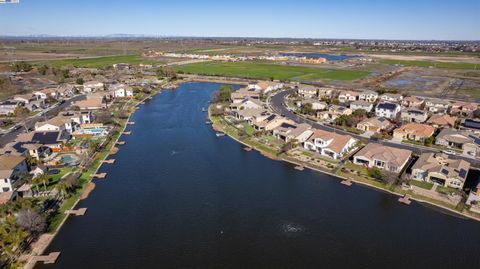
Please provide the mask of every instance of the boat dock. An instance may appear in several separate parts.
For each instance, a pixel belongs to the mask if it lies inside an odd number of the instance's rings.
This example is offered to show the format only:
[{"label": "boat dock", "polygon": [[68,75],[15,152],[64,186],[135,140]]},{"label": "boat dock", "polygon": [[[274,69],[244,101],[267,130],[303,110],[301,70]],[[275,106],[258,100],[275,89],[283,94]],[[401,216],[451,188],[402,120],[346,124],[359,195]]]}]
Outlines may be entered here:
[{"label": "boat dock", "polygon": [[299,166],[295,166],[294,170],[295,169],[299,171],[303,171],[304,170],[304,166],[302,165],[297,165]]},{"label": "boat dock", "polygon": [[65,213],[70,215],[81,216],[85,215],[85,214],[87,210],[87,208],[80,208],[76,210],[66,210]]},{"label": "boat dock", "polygon": [[38,262],[42,262],[45,264],[51,264],[55,263],[58,258],[60,254],[60,252],[52,252],[48,255],[41,255],[35,256],[31,259],[33,263]]},{"label": "boat dock", "polygon": [[345,180],[341,181],[341,185],[342,184],[346,186],[352,186],[352,181],[350,180]]},{"label": "boat dock", "polygon": [[127,143],[124,141],[118,141],[114,144],[119,145],[123,145]]},{"label": "boat dock", "polygon": [[411,204],[410,196],[409,195],[405,195],[405,196],[399,198],[398,200],[399,202],[404,204],[409,205]]},{"label": "boat dock", "polygon": [[129,125],[134,125],[136,123],[132,121],[130,121],[126,123]]},{"label": "boat dock", "polygon": [[131,133],[131,131],[125,131],[124,130],[123,135],[130,135]]},{"label": "boat dock", "polygon": [[115,159],[107,159],[109,160],[104,160],[103,163],[106,164],[113,164],[115,161]]},{"label": "boat dock", "polygon": [[107,174],[108,173],[97,173],[99,174],[94,174],[93,177],[98,179],[102,179],[106,178]]},{"label": "boat dock", "polygon": [[248,152],[252,151],[253,149],[250,147],[244,147],[243,149]]}]

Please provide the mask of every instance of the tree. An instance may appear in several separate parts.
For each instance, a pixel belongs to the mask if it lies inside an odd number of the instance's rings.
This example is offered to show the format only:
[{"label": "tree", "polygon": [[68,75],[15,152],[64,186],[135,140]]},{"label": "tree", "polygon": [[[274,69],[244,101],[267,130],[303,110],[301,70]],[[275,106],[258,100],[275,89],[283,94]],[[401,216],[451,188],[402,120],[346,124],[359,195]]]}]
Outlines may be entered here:
[{"label": "tree", "polygon": [[37,68],[38,72],[42,75],[46,75],[48,71],[49,67],[47,65],[43,65],[41,66],[40,66]]},{"label": "tree", "polygon": [[77,78],[76,80],[76,84],[83,85],[84,83],[84,79],[82,78]]},{"label": "tree", "polygon": [[397,180],[398,179],[398,175],[396,173],[389,171],[384,170],[382,173],[382,182],[388,185],[394,184]]},{"label": "tree", "polygon": [[301,113],[307,115],[311,115],[315,113],[315,110],[313,110],[313,107],[311,103],[307,103],[302,106],[302,108]]},{"label": "tree", "polygon": [[480,108],[476,109],[473,113],[473,117],[476,118],[480,118]]},{"label": "tree", "polygon": [[113,123],[113,118],[111,112],[107,111],[103,111],[96,114],[96,120],[101,123],[106,125],[109,124]]},{"label": "tree", "polygon": [[172,79],[176,78],[176,71],[169,67],[161,67],[156,70],[156,74],[158,78],[161,78],[166,77],[170,79]]},{"label": "tree", "polygon": [[368,169],[368,175],[373,178],[377,180],[382,180],[382,172],[379,168],[373,167],[375,168]]},{"label": "tree", "polygon": [[35,235],[37,235],[45,231],[46,223],[46,218],[36,211],[32,209],[24,209],[26,210],[21,210],[18,214],[16,220],[16,224],[21,228],[22,228]]},{"label": "tree", "polygon": [[352,112],[352,115],[358,118],[362,118],[362,119],[367,117],[368,115],[367,116],[367,111],[363,109],[357,109]]},{"label": "tree", "polygon": [[62,69],[61,72],[62,79],[63,78],[65,79],[70,77],[70,70],[68,69]]},{"label": "tree", "polygon": [[215,97],[215,102],[226,102],[230,101],[231,95],[233,92],[234,91],[232,86],[228,85],[224,85],[220,87],[220,88],[217,95]]},{"label": "tree", "polygon": [[15,72],[28,72],[32,70],[32,68],[31,64],[28,63],[23,61],[19,61],[21,62],[16,62],[12,64],[12,71]]},{"label": "tree", "polygon": [[433,145],[435,141],[435,137],[434,136],[430,136],[432,137],[428,137],[424,142],[424,145],[427,146],[431,146]]}]

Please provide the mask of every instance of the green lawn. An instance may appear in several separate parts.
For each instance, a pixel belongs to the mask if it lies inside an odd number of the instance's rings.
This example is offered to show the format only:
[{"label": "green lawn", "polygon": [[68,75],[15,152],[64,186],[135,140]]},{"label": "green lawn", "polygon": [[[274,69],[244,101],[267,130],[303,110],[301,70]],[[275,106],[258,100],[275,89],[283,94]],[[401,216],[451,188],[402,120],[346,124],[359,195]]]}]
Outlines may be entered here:
[{"label": "green lawn", "polygon": [[407,66],[425,67],[429,67],[431,66],[436,68],[457,69],[467,69],[476,70],[480,69],[480,64],[466,63],[442,62],[424,61],[417,61],[395,60],[382,60],[379,62],[386,64],[395,65],[397,64]]},{"label": "green lawn", "polygon": [[304,81],[325,79],[330,80],[354,80],[362,78],[370,74],[369,71],[348,70],[340,69],[330,69],[283,65],[255,62],[205,62],[179,66],[175,68],[178,72],[206,75],[238,77],[258,79],[266,79],[291,80]]},{"label": "green lawn", "polygon": [[40,62],[40,64],[45,64],[51,66],[58,67],[67,66],[71,65],[75,67],[90,68],[104,68],[112,65],[117,63],[138,64],[161,64],[161,62],[152,60],[145,59],[138,55],[133,54],[131,55],[107,56],[103,57],[87,58],[72,59],[54,60],[44,62]]},{"label": "green lawn", "polygon": [[410,184],[424,189],[431,190],[433,186],[433,184],[428,182],[415,180],[412,180],[411,179]]}]

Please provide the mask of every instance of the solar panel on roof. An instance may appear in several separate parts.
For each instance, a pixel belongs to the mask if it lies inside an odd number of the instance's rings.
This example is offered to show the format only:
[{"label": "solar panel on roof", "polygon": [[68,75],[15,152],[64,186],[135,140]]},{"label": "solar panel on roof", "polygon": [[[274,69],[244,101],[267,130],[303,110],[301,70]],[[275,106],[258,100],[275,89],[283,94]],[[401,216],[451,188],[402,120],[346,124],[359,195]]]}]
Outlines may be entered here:
[{"label": "solar panel on roof", "polygon": [[463,178],[465,178],[467,174],[467,171],[465,169],[461,169],[459,173],[459,176]]},{"label": "solar panel on roof", "polygon": [[442,174],[447,175],[448,175],[448,170],[444,169],[442,169],[441,172]]}]

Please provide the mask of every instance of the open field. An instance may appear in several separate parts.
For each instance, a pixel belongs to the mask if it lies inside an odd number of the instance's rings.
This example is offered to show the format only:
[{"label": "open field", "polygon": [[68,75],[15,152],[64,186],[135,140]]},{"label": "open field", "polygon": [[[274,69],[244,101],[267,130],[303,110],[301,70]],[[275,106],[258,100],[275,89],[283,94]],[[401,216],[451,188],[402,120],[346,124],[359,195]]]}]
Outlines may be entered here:
[{"label": "open field", "polygon": [[240,77],[256,79],[266,79],[287,80],[310,81],[326,79],[329,80],[354,80],[362,78],[370,74],[369,71],[350,70],[330,69],[313,68],[309,67],[293,66],[252,62],[208,62],[206,63],[198,63],[175,67],[177,72],[181,72],[195,74],[219,76],[225,76]]},{"label": "open field", "polygon": [[138,64],[161,64],[162,62],[142,58],[140,55],[133,54],[131,55],[107,56],[103,57],[87,58],[72,59],[54,60],[42,62],[38,62],[38,64],[44,64],[57,67],[66,66],[71,65],[75,67],[92,68],[104,68],[112,65],[117,63]]},{"label": "open field", "polygon": [[453,62],[428,61],[406,60],[380,60],[381,63],[393,65],[415,66],[416,67],[431,67],[449,69],[463,69],[476,70],[480,69],[480,64],[471,63]]}]

